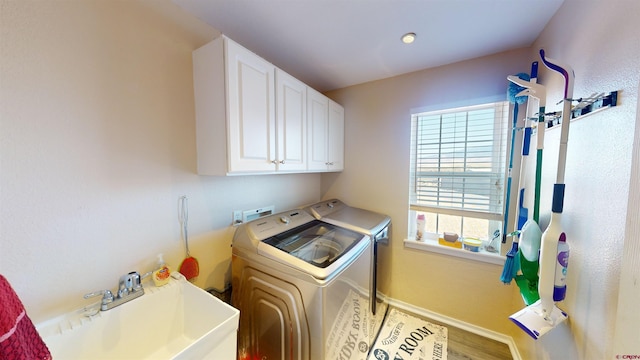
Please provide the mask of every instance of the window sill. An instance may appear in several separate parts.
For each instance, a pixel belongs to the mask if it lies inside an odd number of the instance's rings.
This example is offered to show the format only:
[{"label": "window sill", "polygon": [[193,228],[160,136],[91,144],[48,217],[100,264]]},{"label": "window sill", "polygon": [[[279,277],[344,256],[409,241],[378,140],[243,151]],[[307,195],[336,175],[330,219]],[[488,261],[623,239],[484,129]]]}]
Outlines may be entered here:
[{"label": "window sill", "polygon": [[505,257],[495,253],[488,252],[482,249],[478,252],[472,252],[467,250],[444,246],[439,244],[436,240],[431,240],[427,239],[424,241],[417,241],[413,239],[405,239],[404,244],[406,248],[410,248],[418,250],[431,252],[456,257],[482,262],[503,266],[505,261]]}]

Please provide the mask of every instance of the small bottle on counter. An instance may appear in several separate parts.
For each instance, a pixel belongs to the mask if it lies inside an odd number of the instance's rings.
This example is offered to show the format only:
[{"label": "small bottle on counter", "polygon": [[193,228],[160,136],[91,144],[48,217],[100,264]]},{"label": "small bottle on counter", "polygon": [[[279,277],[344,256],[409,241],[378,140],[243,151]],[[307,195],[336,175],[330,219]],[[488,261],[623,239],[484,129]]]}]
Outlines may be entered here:
[{"label": "small bottle on counter", "polygon": [[416,229],[416,240],[419,241],[424,241],[424,234],[426,230],[426,224],[425,215],[423,214],[418,214],[417,216]]},{"label": "small bottle on counter", "polygon": [[158,258],[158,268],[153,272],[152,276],[154,284],[159,287],[168,283],[170,279],[171,272],[169,268],[165,263],[163,259],[163,255],[159,253]]}]

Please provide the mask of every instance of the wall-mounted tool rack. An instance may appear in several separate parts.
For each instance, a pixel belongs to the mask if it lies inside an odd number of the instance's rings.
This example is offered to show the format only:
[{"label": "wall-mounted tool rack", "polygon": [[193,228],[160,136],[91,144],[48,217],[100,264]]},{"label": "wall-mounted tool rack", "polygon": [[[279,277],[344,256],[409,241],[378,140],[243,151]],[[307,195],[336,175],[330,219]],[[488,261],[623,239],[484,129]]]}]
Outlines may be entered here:
[{"label": "wall-mounted tool rack", "polygon": [[[570,99],[578,104],[572,107],[571,120],[576,120],[590,114],[604,110],[608,108],[616,106],[618,101],[618,95],[619,91],[613,91],[606,94],[604,93],[594,93],[590,96],[584,98]],[[547,129],[560,124],[562,119],[562,111],[556,111],[554,112],[549,112],[544,114]],[[538,121],[538,114],[537,114],[529,120]],[[559,105],[562,101],[558,103]]]}]

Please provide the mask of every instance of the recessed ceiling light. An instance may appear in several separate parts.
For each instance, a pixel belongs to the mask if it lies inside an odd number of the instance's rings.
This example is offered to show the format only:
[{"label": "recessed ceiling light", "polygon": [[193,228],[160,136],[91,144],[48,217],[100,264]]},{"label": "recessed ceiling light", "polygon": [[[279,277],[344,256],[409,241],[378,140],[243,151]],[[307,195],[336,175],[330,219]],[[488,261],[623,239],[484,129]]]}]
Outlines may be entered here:
[{"label": "recessed ceiling light", "polygon": [[401,38],[402,42],[406,44],[410,44],[410,43],[414,42],[415,38],[416,38],[416,34],[411,32],[411,33],[404,34]]}]

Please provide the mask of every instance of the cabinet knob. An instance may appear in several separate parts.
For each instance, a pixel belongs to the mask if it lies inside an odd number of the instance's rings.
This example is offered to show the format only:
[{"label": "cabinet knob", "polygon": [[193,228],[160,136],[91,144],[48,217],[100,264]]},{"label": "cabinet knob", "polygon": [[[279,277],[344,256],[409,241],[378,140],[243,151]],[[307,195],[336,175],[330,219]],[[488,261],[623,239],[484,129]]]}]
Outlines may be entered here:
[{"label": "cabinet knob", "polygon": [[279,163],[281,164],[285,164],[285,161],[284,160],[280,160]]},{"label": "cabinet knob", "polygon": [[278,163],[277,160],[272,160],[271,163],[273,164],[277,164]]}]

